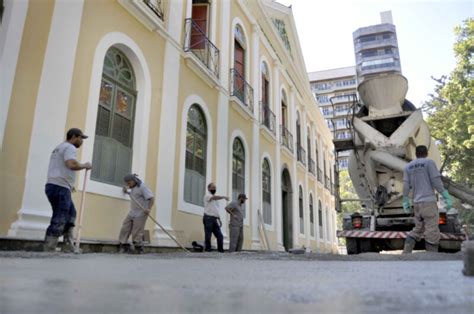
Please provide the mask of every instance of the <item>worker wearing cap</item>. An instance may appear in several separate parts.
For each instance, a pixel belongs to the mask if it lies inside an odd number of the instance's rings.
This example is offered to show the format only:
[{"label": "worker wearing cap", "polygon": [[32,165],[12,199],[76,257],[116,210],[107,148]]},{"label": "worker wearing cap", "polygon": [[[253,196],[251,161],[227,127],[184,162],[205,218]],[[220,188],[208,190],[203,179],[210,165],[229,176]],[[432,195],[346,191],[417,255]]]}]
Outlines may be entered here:
[{"label": "worker wearing cap", "polygon": [[445,190],[441,179],[441,175],[436,166],[433,160],[427,158],[428,154],[428,150],[426,146],[421,145],[416,147],[416,159],[410,162],[405,168],[404,172],[403,203],[403,207],[406,212],[410,214],[410,201],[408,196],[411,189],[412,191],[412,196],[414,212],[415,226],[406,238],[403,253],[411,253],[416,243],[421,240],[423,233],[425,238],[425,246],[427,251],[437,252],[440,238],[440,233],[438,225],[439,217],[437,203],[437,199],[434,190],[435,189],[440,193],[445,201],[446,207],[449,210],[452,206],[452,200],[447,190]]},{"label": "worker wearing cap", "polygon": [[77,162],[77,150],[82,144],[84,139],[88,138],[79,128],[72,128],[67,132],[66,141],[58,145],[53,151],[51,155],[48,169],[47,182],[45,188],[45,193],[51,205],[53,211],[51,220],[45,234],[44,251],[55,251],[60,236],[64,236],[64,252],[72,252],[74,248],[73,243],[73,229],[75,225],[76,211],[74,204],[71,197],[71,192],[73,191],[76,177],[76,172],[85,169],[91,169],[91,162],[81,163]]},{"label": "worker wearing cap", "polygon": [[123,222],[119,235],[120,249],[119,253],[124,253],[129,252],[128,238],[132,235],[132,240],[134,247],[133,253],[139,254],[143,252],[143,237],[146,220],[154,203],[154,196],[148,187],[140,180],[136,174],[129,174],[124,177],[124,181],[127,185],[123,187],[123,192],[129,194],[131,199],[130,210]]},{"label": "worker wearing cap", "polygon": [[237,200],[229,203],[224,209],[230,214],[230,221],[229,225],[230,235],[229,252],[234,252],[242,250],[244,236],[243,231],[244,210],[242,207],[245,202],[247,198],[245,194],[239,194]]}]

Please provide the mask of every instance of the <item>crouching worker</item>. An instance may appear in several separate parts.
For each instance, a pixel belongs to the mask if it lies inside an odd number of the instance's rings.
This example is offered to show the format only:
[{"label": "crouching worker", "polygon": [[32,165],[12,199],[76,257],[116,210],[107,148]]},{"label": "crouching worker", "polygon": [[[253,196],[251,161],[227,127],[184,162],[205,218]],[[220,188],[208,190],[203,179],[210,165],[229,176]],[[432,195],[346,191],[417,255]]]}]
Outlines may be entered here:
[{"label": "crouching worker", "polygon": [[136,174],[129,174],[124,177],[125,184],[127,185],[123,187],[123,192],[130,195],[131,200],[130,205],[130,210],[123,223],[119,236],[120,248],[119,252],[122,253],[131,252],[130,248],[128,244],[128,239],[131,234],[134,248],[133,252],[139,254],[143,252],[143,237],[146,220],[154,203],[154,196],[148,187],[140,180]]}]

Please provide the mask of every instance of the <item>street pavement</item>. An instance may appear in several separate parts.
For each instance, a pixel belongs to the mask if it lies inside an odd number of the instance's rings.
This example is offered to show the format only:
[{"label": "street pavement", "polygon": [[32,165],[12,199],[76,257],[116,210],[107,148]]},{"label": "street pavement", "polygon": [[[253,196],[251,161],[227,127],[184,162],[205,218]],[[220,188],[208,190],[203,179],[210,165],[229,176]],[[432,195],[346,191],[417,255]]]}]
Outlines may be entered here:
[{"label": "street pavement", "polygon": [[463,276],[461,254],[450,254],[416,253],[410,256],[379,254],[363,254],[355,256],[342,256],[318,254],[293,255],[285,253],[181,253],[130,255],[106,254],[84,254],[80,255],[56,253],[0,252],[0,313],[240,313],[474,313],[474,277]]}]

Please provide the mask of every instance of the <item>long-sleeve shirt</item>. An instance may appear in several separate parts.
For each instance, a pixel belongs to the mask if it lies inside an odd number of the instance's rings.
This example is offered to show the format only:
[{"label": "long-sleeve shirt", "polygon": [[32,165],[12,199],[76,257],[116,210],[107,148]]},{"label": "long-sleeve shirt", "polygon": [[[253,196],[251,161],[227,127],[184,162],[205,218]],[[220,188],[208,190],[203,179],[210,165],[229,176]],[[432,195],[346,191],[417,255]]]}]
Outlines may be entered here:
[{"label": "long-sleeve shirt", "polygon": [[410,189],[413,191],[413,203],[430,202],[436,202],[436,197],[434,191],[435,188],[440,194],[445,190],[441,179],[441,175],[437,168],[437,167],[433,160],[426,158],[417,158],[409,163],[405,168],[403,182],[404,180],[403,194],[404,198],[408,196]]}]

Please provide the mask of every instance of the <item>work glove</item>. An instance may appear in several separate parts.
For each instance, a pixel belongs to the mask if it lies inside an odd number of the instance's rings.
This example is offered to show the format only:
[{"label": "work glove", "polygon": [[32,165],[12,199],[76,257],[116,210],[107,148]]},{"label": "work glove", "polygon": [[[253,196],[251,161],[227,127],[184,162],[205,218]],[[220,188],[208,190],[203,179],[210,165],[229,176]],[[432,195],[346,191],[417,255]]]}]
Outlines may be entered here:
[{"label": "work glove", "polygon": [[446,211],[447,210],[451,209],[453,204],[452,199],[448,191],[446,190],[444,190],[441,194],[445,202],[446,207]]},{"label": "work glove", "polygon": [[404,198],[403,196],[403,203],[402,201],[404,211],[408,214],[411,213],[411,206],[409,198],[405,196]]}]

